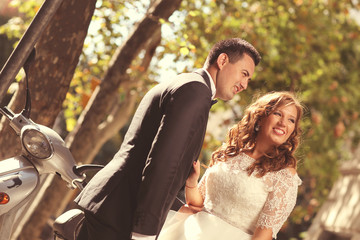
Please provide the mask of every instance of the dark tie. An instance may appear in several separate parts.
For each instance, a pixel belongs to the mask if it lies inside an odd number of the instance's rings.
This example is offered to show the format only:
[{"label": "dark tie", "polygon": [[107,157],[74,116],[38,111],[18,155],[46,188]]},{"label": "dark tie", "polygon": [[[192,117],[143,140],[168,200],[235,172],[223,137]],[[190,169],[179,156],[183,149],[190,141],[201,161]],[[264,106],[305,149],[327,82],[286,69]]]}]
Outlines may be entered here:
[{"label": "dark tie", "polygon": [[213,105],[217,103],[219,101],[216,99],[212,100],[211,101],[211,105]]}]

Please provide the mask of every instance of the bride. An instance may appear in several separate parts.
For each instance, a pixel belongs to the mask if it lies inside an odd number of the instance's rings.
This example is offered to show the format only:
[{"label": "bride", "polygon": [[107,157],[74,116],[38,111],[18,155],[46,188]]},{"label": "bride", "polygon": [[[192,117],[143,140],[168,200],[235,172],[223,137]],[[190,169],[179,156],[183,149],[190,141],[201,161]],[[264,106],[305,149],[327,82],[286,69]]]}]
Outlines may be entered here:
[{"label": "bride", "polygon": [[294,153],[299,143],[300,132],[299,121],[302,115],[302,106],[291,92],[272,92],[261,97],[247,108],[241,121],[229,130],[226,143],[214,152],[209,166],[198,184],[200,165],[199,161],[194,163],[194,168],[186,182],[185,191],[187,204],[177,212],[171,211],[168,216],[157,240],[236,240],[253,240],[257,239],[266,240],[276,239],[277,233],[292,211],[296,202],[298,186],[302,183],[296,172],[297,162]]}]

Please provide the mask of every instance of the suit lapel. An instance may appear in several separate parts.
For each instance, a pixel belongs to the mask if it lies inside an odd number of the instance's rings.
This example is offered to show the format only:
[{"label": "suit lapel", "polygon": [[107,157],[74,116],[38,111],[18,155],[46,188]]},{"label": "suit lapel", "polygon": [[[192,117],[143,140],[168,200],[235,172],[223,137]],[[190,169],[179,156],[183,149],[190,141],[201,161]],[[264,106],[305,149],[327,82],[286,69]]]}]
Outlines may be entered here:
[{"label": "suit lapel", "polygon": [[202,69],[199,69],[194,72],[202,76],[205,81],[207,85],[211,92],[211,89],[210,80],[206,72]]}]

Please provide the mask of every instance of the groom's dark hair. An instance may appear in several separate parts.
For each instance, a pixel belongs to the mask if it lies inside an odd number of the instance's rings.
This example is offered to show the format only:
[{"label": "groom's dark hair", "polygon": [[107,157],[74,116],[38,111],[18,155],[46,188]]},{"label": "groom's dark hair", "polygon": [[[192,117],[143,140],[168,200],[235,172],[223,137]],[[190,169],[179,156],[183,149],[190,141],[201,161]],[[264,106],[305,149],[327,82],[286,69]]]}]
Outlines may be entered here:
[{"label": "groom's dark hair", "polygon": [[215,44],[210,51],[206,61],[205,66],[207,67],[215,63],[218,57],[221,53],[225,53],[228,55],[229,59],[230,62],[233,63],[237,61],[243,57],[245,53],[249,55],[253,60],[255,64],[255,66],[259,64],[261,57],[260,55],[253,45],[252,45],[248,42],[240,38],[233,38],[229,39],[223,40]]}]

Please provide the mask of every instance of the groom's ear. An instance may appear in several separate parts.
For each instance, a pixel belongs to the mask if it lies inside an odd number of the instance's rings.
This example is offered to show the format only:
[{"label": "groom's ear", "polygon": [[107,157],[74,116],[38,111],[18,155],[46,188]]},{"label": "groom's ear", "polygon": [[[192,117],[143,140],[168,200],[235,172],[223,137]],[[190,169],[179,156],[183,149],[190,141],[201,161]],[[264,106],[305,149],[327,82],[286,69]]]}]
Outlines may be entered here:
[{"label": "groom's ear", "polygon": [[225,64],[229,62],[229,58],[227,54],[225,53],[221,53],[218,57],[216,62],[219,69],[221,70]]}]

